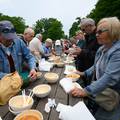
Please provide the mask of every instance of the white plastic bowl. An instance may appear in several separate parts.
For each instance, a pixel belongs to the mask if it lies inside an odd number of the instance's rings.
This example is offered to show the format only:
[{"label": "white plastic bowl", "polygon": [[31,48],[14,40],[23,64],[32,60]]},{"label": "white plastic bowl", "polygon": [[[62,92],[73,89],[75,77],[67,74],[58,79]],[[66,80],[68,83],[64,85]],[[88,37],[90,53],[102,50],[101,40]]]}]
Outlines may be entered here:
[{"label": "white plastic bowl", "polygon": [[33,92],[36,96],[41,98],[45,97],[50,93],[51,89],[50,85],[44,84],[39,84],[41,85],[37,85],[37,86],[33,88]]},{"label": "white plastic bowl", "polygon": [[30,96],[25,96],[25,101],[27,102],[24,102],[24,100],[23,95],[17,95],[19,96],[12,97],[9,101],[9,107],[10,107],[12,111],[17,112],[19,112],[30,109],[32,106],[34,102],[33,98],[29,97]]},{"label": "white plastic bowl", "polygon": [[37,118],[39,120],[43,120],[43,116],[42,113],[37,110],[26,110],[24,111],[15,117],[14,120],[20,120],[24,117],[29,116],[33,116]]},{"label": "white plastic bowl", "polygon": [[44,76],[48,83],[56,83],[59,78],[58,74],[50,72],[49,72],[44,75]]},{"label": "white plastic bowl", "polygon": [[23,111],[13,111],[9,106],[9,111],[15,115],[17,115],[21,113]]},{"label": "white plastic bowl", "polygon": [[71,74],[67,74],[66,77],[67,78],[73,79],[72,80],[73,82],[77,81],[80,77],[81,76],[75,73],[69,73]]}]

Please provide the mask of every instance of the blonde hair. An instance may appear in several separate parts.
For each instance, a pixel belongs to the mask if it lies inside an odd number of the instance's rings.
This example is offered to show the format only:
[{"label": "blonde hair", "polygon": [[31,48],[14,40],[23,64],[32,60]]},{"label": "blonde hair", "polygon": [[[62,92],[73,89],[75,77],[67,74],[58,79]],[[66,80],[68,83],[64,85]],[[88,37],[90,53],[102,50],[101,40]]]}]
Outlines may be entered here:
[{"label": "blonde hair", "polygon": [[116,17],[110,17],[108,18],[104,18],[99,21],[97,26],[105,22],[107,23],[108,27],[108,31],[110,38],[111,41],[115,41],[120,40],[120,22],[118,18]]},{"label": "blonde hair", "polygon": [[52,44],[52,39],[48,38],[47,38],[45,42],[48,42]]}]

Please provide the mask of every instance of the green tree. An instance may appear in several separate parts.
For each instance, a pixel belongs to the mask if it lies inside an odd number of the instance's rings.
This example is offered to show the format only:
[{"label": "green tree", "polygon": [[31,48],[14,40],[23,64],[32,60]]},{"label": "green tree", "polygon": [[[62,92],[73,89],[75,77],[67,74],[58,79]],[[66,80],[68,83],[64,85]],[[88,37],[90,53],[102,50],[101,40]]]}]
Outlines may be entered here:
[{"label": "green tree", "polygon": [[4,14],[0,13],[0,21],[3,20],[8,20],[12,22],[15,28],[17,33],[23,33],[24,30],[26,26],[25,24],[25,20],[21,17],[11,17],[7,15],[2,15]]},{"label": "green tree", "polygon": [[62,29],[63,26],[62,26],[61,22],[54,18],[48,18],[50,19],[45,18],[41,18],[43,19],[38,20],[34,26],[35,33],[41,33],[43,36],[43,40],[47,39],[45,38],[50,38],[54,40],[59,39],[64,37],[64,33]]},{"label": "green tree", "polygon": [[69,31],[69,37],[71,37],[75,35],[76,31],[78,31],[80,28],[79,27],[81,19],[82,18],[78,17],[76,18],[77,22],[76,20],[72,25],[72,26]]},{"label": "green tree", "polygon": [[97,22],[102,18],[107,17],[111,17],[115,16],[119,18],[120,20],[120,0],[99,0],[96,5],[95,9],[93,9],[87,17],[91,17],[92,18]]}]

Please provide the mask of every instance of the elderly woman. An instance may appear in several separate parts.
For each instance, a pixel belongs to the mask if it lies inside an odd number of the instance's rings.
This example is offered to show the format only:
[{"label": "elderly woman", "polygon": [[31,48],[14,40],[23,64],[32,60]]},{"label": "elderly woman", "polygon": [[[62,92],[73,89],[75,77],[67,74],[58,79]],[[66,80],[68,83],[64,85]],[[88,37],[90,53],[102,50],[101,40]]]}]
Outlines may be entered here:
[{"label": "elderly woman", "polygon": [[[72,95],[75,96],[82,97],[89,96],[91,95],[95,97],[102,92],[107,88],[110,88],[120,94],[120,24],[119,20],[115,17],[110,17],[112,18],[105,18],[99,21],[97,28],[96,34],[97,40],[102,46],[99,49],[96,54],[94,65],[95,66],[93,66],[84,72],[79,72],[80,75],[83,76],[89,77],[93,75],[93,72],[96,76],[96,80],[89,85],[84,88],[85,89],[80,89],[76,88],[71,91]],[[120,120],[120,100],[119,103],[117,107],[110,111],[108,111],[104,109],[101,107],[100,106],[95,114],[96,120]]]},{"label": "elderly woman", "polygon": [[44,45],[43,46],[44,52],[44,56],[46,59],[50,56],[52,55],[52,40],[53,39],[47,38]]}]

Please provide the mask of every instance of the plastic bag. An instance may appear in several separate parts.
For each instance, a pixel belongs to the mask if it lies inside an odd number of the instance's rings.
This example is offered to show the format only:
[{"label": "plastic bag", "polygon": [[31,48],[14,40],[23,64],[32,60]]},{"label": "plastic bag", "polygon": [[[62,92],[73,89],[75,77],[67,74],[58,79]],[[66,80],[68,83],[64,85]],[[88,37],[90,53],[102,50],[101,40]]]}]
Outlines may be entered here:
[{"label": "plastic bag", "polygon": [[0,105],[3,105],[7,103],[10,98],[17,94],[20,90],[23,83],[23,82],[21,78],[18,73],[19,72],[13,72],[15,73],[11,73],[4,76],[0,81]]}]

